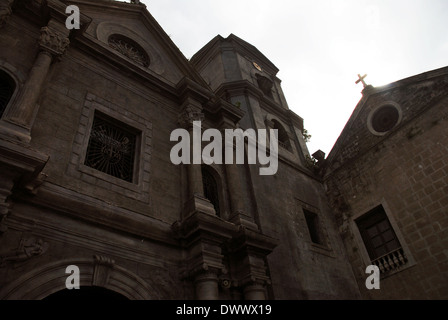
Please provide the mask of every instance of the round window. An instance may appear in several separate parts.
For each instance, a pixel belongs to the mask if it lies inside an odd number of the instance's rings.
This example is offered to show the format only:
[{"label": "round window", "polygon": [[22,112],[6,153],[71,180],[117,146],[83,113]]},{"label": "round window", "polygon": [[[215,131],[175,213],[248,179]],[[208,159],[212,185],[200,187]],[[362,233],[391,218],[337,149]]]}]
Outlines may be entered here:
[{"label": "round window", "polygon": [[369,127],[374,134],[378,134],[380,135],[384,134],[392,129],[400,122],[401,118],[401,112],[398,106],[394,104],[387,104],[379,107],[372,111],[369,117]]}]

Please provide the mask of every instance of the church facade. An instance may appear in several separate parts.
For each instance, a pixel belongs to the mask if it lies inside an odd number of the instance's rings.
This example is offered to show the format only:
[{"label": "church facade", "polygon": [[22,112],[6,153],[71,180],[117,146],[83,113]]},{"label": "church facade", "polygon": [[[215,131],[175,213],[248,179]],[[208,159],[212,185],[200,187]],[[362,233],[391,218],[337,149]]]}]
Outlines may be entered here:
[{"label": "church facade", "polygon": [[[448,68],[435,70],[377,88],[365,84],[361,99],[330,154],[308,153],[302,118],[290,110],[280,84],[277,67],[255,47],[234,35],[216,36],[188,61],[142,4],[112,1],[8,0],[0,4],[0,272],[0,299],[45,299],[66,293],[72,270],[78,271],[80,288],[68,292],[113,293],[129,299],[444,299],[448,298],[447,242],[448,174]],[[193,121],[200,121],[203,129],[276,129],[278,134],[278,169],[274,175],[259,175],[260,164],[174,164],[170,158],[173,131],[180,128],[193,135]],[[80,8],[80,29],[68,29],[66,9],[69,4]],[[368,289],[366,266],[377,266],[379,289]]]}]

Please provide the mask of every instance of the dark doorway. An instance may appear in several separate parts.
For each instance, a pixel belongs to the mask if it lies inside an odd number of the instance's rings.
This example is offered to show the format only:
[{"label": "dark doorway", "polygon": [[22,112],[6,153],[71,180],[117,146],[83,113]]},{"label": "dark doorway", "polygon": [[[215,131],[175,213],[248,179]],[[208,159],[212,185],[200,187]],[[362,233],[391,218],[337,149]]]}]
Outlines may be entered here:
[{"label": "dark doorway", "polygon": [[66,289],[53,293],[42,300],[54,300],[58,301],[73,300],[89,301],[96,300],[120,301],[128,300],[126,297],[118,293],[101,287],[91,286],[84,287],[80,287],[80,289],[72,289],[70,290]]}]

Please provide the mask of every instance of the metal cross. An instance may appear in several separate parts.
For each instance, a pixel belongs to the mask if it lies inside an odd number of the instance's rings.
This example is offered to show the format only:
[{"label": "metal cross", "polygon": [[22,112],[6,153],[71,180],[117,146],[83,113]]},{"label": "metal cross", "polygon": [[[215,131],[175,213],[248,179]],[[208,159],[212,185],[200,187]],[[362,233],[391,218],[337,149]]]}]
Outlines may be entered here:
[{"label": "metal cross", "polygon": [[364,89],[367,85],[364,80],[364,79],[367,75],[366,73],[365,75],[361,77],[360,73],[359,75],[358,73],[358,77],[359,79],[354,83],[359,84],[357,83],[362,82]]}]

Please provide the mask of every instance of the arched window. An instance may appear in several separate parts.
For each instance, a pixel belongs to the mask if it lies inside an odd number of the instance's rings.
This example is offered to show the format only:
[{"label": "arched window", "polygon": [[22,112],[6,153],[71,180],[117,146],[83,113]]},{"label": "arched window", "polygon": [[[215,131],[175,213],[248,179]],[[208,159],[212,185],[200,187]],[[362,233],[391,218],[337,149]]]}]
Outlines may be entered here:
[{"label": "arched window", "polygon": [[278,137],[279,146],[283,147],[285,149],[290,150],[290,144],[289,137],[285,129],[284,128],[277,120],[273,119],[272,121],[273,125],[273,129],[277,129],[278,130],[278,134],[277,139]]},{"label": "arched window", "polygon": [[16,86],[14,80],[5,72],[1,70],[0,71],[0,117],[2,116],[15,90]]},{"label": "arched window", "polygon": [[110,47],[130,59],[146,68],[150,65],[150,60],[146,52],[138,43],[131,39],[122,35],[114,34],[109,37],[108,42]]},{"label": "arched window", "polygon": [[219,195],[218,190],[218,185],[215,179],[208,169],[204,166],[202,166],[202,177],[203,183],[204,195],[213,205],[217,216],[220,216]]},{"label": "arched window", "polygon": [[256,76],[258,85],[265,95],[271,98],[273,97],[272,93],[273,83],[271,80],[266,77],[262,76],[261,75],[257,73]]}]

